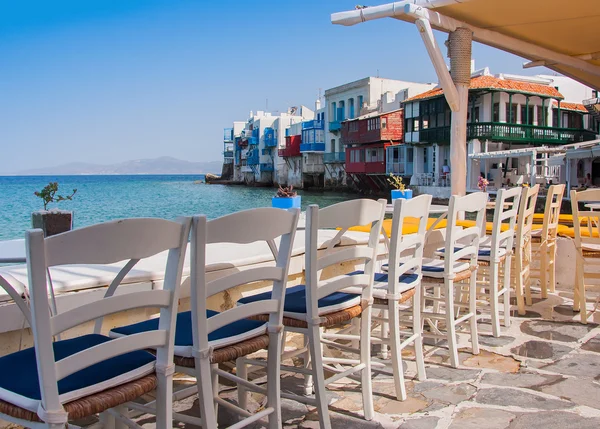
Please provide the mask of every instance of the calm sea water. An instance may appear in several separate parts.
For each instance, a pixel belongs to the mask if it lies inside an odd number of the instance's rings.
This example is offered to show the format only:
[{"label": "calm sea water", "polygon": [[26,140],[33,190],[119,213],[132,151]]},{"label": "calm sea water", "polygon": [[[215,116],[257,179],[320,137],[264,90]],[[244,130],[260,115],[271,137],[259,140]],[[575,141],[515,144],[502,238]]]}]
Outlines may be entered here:
[{"label": "calm sea water", "polygon": [[[67,194],[76,188],[77,192],[73,200],[49,206],[74,211],[74,228],[114,219],[132,217],[159,217],[170,219],[183,215],[205,214],[211,219],[240,210],[271,206],[271,198],[275,192],[273,188],[253,188],[234,186],[195,184],[194,181],[203,180],[204,176],[180,175],[124,175],[120,176],[24,176],[0,177],[0,240],[22,238],[31,224],[31,212],[43,208],[42,200],[34,196],[34,191],[40,190],[50,181],[57,181],[59,185],[59,193]],[[308,204],[330,205],[356,196],[337,193],[317,193],[298,191],[302,198],[303,210]]]}]

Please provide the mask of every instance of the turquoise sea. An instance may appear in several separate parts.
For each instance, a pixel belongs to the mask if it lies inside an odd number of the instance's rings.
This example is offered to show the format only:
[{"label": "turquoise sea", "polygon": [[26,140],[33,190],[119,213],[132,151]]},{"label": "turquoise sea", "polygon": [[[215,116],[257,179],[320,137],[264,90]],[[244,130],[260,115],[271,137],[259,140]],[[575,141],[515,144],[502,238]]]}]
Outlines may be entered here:
[{"label": "turquoise sea", "polygon": [[[183,215],[206,214],[210,219],[241,210],[259,207],[269,207],[275,191],[273,188],[254,188],[238,186],[196,184],[193,182],[205,179],[202,175],[116,175],[108,176],[0,176],[0,240],[22,238],[31,224],[31,212],[43,208],[42,200],[34,195],[34,191],[39,191],[51,181],[59,182],[59,194],[69,194],[74,189],[78,189],[74,199],[49,206],[74,211],[74,228],[114,219],[132,217],[159,217],[170,219]],[[356,197],[350,194],[298,191],[301,196],[303,209],[310,204],[325,206]]]}]

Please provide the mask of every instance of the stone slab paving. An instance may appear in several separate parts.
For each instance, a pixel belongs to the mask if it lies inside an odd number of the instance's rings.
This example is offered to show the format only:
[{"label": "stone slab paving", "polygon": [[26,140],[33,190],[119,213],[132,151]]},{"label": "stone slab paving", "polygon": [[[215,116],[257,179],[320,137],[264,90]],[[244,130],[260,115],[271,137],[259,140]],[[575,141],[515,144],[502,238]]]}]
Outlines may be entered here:
[{"label": "stone slab paving", "polygon": [[[330,414],[333,428],[379,429],[384,428],[419,429],[549,429],[557,428],[582,429],[600,428],[600,327],[595,324],[582,325],[576,321],[578,315],[572,312],[568,293],[551,294],[546,301],[535,295],[534,303],[525,317],[514,317],[510,327],[503,327],[501,338],[491,337],[489,322],[484,320],[480,325],[480,342],[481,353],[477,356],[472,355],[469,335],[459,333],[460,369],[452,369],[448,363],[448,354],[443,342],[428,341],[425,348],[427,380],[417,381],[414,355],[410,349],[403,352],[408,399],[404,401],[397,401],[390,366],[373,374],[373,398],[376,411],[374,421],[365,421],[362,412],[362,397],[359,382],[343,378],[329,387]],[[284,428],[319,428],[318,416],[314,407],[284,399],[282,405]],[[282,376],[282,390],[297,393],[303,391],[303,378],[286,374]],[[177,409],[192,415],[197,415],[197,399],[192,397],[177,403]],[[254,412],[265,406],[264,397],[253,394],[249,401],[249,409]],[[236,422],[230,414],[221,409],[219,414],[220,428]],[[229,386],[222,396],[233,402],[237,399],[235,388]],[[153,426],[153,418],[147,418],[141,421],[145,427]],[[298,338],[289,341],[299,345]],[[181,428],[193,426],[180,423]],[[252,428],[264,427],[257,423]]]}]

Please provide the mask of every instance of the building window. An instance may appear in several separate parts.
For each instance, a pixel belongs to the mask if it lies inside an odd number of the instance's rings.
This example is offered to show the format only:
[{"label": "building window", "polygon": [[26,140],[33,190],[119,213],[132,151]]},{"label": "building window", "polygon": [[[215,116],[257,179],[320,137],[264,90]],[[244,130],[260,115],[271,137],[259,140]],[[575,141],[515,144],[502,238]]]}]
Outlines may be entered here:
[{"label": "building window", "polygon": [[518,123],[517,120],[517,111],[518,105],[514,103],[511,104],[507,103],[505,104],[506,118],[506,122],[509,123]]},{"label": "building window", "polygon": [[378,117],[376,118],[374,118],[368,119],[367,124],[367,130],[369,131],[376,130],[380,129],[380,118]]},{"label": "building window", "polygon": [[493,104],[493,116],[492,121],[494,122],[498,122],[500,121],[499,114],[499,104],[498,102]]},{"label": "building window", "polygon": [[340,121],[344,121],[342,120],[346,119],[345,114],[345,103],[344,101],[340,101],[339,103],[338,112],[338,120]]},{"label": "building window", "polygon": [[358,96],[358,110],[360,116],[361,109],[363,108],[363,96],[361,95],[362,96]]},{"label": "building window", "polygon": [[337,119],[337,106],[336,102],[332,102],[331,104],[332,110],[331,115],[332,121],[336,121]]},{"label": "building window", "polygon": [[387,118],[382,118],[381,121],[381,127],[382,129],[386,129],[387,127]]},{"label": "building window", "polygon": [[331,139],[331,150],[329,151],[334,152],[335,152],[335,139]]},{"label": "building window", "polygon": [[355,118],[355,111],[354,100],[355,99],[351,98],[348,100],[349,108],[349,119],[351,119]]},{"label": "building window", "polygon": [[537,125],[540,126],[546,126],[546,120],[545,109],[541,106],[537,106]]},{"label": "building window", "polygon": [[359,122],[357,121],[353,121],[349,123],[349,131],[352,132],[357,132],[359,129]]},{"label": "building window", "polygon": [[[524,124],[533,125],[533,116],[534,106],[528,106],[528,110],[526,105],[521,105],[521,123]],[[527,113],[529,113],[529,115],[527,118]]]}]

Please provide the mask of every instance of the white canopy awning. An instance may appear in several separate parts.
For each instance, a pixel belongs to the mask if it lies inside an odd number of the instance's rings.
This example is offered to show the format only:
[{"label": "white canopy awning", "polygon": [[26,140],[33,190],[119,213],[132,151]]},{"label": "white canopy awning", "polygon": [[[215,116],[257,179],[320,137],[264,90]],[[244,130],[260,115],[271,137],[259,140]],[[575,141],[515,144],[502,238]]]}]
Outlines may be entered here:
[{"label": "white canopy awning", "polygon": [[600,19],[600,1],[596,0],[492,0],[407,0],[371,7],[366,7],[346,12],[335,13],[331,16],[333,24],[352,25],[369,20],[390,17],[410,22],[414,22],[419,16],[429,20],[433,28],[443,31],[450,32],[459,27],[469,28],[473,33],[473,40],[510,52],[530,60],[524,67],[544,66],[577,80],[593,88],[600,89],[600,34],[598,30]]},{"label": "white canopy awning", "polygon": [[530,157],[539,153],[564,153],[566,149],[560,147],[552,148],[544,146],[537,147],[517,149],[485,152],[470,154],[469,157],[471,159],[500,159],[505,158],[526,157]]}]

